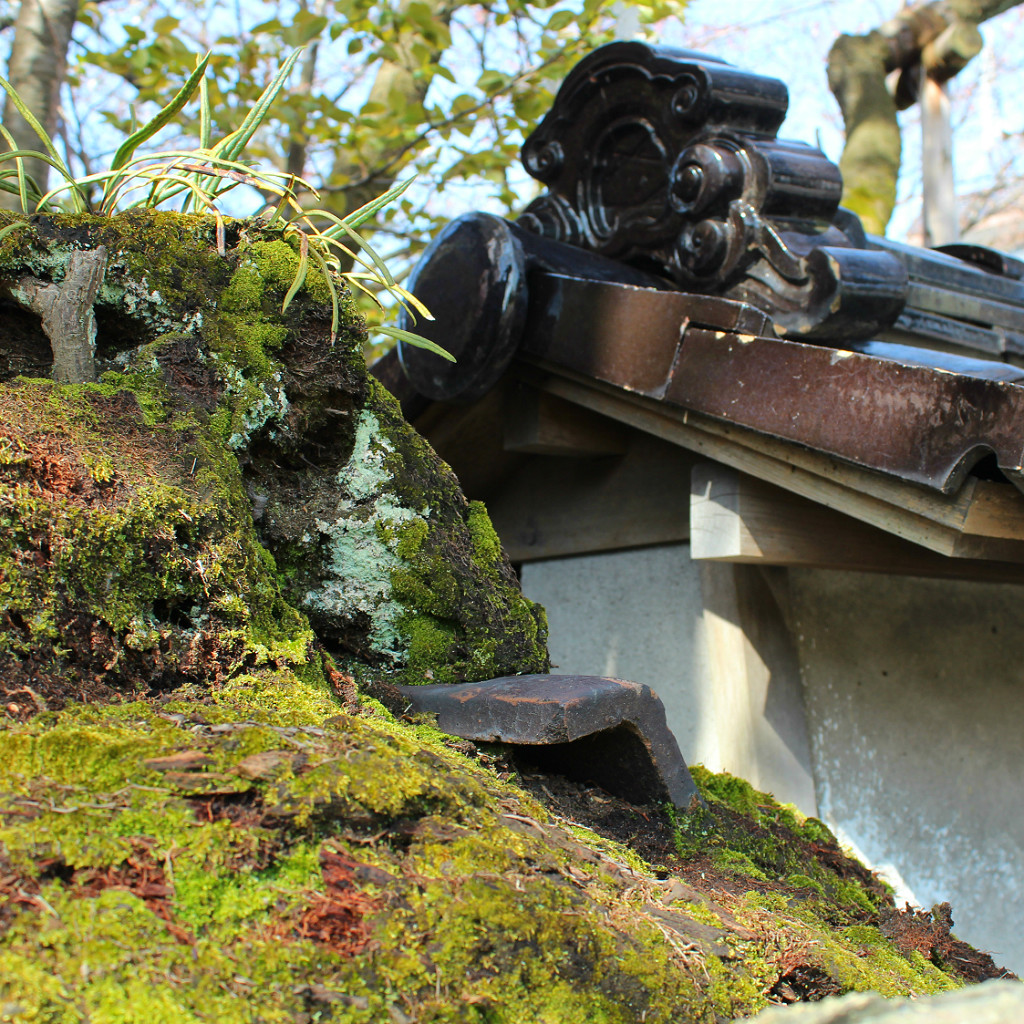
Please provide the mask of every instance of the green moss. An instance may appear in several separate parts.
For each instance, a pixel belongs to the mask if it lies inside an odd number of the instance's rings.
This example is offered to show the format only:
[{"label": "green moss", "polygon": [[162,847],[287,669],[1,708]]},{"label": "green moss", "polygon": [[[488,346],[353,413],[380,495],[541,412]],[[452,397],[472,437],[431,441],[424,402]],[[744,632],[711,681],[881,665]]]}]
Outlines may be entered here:
[{"label": "green moss", "polygon": [[889,888],[881,883],[873,890],[869,890],[862,884],[852,879],[830,878],[828,890],[832,897],[845,906],[855,908],[869,915],[875,915],[886,901],[886,893]]},{"label": "green moss", "polygon": [[835,842],[835,837],[831,830],[818,819],[812,817],[801,820],[796,819],[796,829],[803,838],[812,842]]},{"label": "green moss", "polygon": [[[287,336],[287,329],[268,322],[261,315],[236,314],[222,317],[221,330],[212,348],[214,352],[221,353],[226,351],[244,372],[252,375],[260,382],[273,373],[273,362],[269,352],[280,346]],[[243,391],[238,405],[245,409],[256,396],[253,388],[247,392]]]},{"label": "green moss", "polygon": [[812,901],[798,903],[773,895],[753,893],[745,894],[744,903],[764,925],[771,919],[778,932],[785,928],[785,942],[791,948],[800,947],[807,951],[807,962],[834,978],[839,991],[876,991],[886,996],[918,996],[960,987],[960,983],[917,955],[904,955],[872,925],[860,924],[838,929],[831,925]]},{"label": "green moss", "polygon": [[723,923],[720,914],[707,902],[692,902],[688,900],[685,904],[685,912],[687,916],[700,923],[716,929],[721,929]]},{"label": "green moss", "polygon": [[[275,683],[283,694],[295,693],[292,679],[268,670],[263,690],[223,694],[217,705],[176,702],[72,709],[0,730],[0,787],[8,806],[28,813],[0,817],[0,851],[31,900],[17,904],[0,934],[0,1001],[21,1005],[27,1018],[121,1022],[137,1018],[140,1005],[160,1020],[287,1020],[332,1004],[308,1003],[311,990],[346,993],[343,1020],[369,1022],[388,1018],[390,1005],[417,1019],[443,1021],[705,1022],[755,1013],[796,949],[846,988],[871,988],[890,994],[934,992],[957,984],[920,957],[902,958],[873,925],[830,927],[812,900],[795,903],[782,893],[749,893],[730,908],[756,938],[736,939],[731,957],[685,955],[645,913],[660,883],[642,860],[578,827],[565,829],[517,787],[449,749],[438,730],[371,716],[320,715],[308,696],[274,711],[262,704]],[[305,916],[327,892],[351,911],[349,926],[373,944],[357,956],[303,936]],[[201,793],[195,775],[245,782],[244,804],[217,804]],[[186,778],[160,767],[159,759],[185,750],[204,759]],[[323,865],[333,857],[356,872],[340,888],[329,890]],[[687,903],[687,916],[721,929],[723,911]],[[274,755],[254,777],[234,774],[247,758]]]},{"label": "green moss", "polygon": [[[529,1020],[588,1024],[592,1021],[621,1020],[625,1017],[601,989],[601,972],[597,970],[602,946],[592,922],[574,912],[577,903],[563,886],[542,882],[525,899],[504,879],[469,878],[461,885],[459,901],[437,900],[441,893],[433,886],[423,895],[429,931],[442,937],[440,955],[446,966],[435,975],[441,987],[464,986],[468,976],[484,974],[485,981],[476,995],[491,1005],[486,1019],[511,1022]],[[593,962],[585,978],[562,977],[575,956]],[[431,905],[439,904],[445,908],[438,913]]]},{"label": "green moss", "polygon": [[[103,384],[68,388],[40,380],[9,385],[4,389],[5,418],[18,426],[23,444],[31,446],[32,457],[7,465],[0,477],[0,615],[0,656],[35,659],[57,670],[68,644],[79,636],[67,625],[85,614],[109,640],[115,679],[120,660],[126,684],[154,670],[182,672],[195,637],[207,637],[210,672],[230,672],[234,667],[277,660],[306,665],[312,634],[300,615],[282,599],[272,566],[253,532],[236,460],[195,427],[184,445],[175,427],[146,423],[164,418],[170,400],[149,375],[109,375]],[[142,379],[145,407],[121,386],[132,381]],[[60,475],[39,488],[34,482],[60,464]],[[58,435],[65,455],[49,454]],[[130,653],[119,659],[114,653],[119,647]],[[31,552],[49,552],[42,560]]]},{"label": "green moss", "polygon": [[[123,1021],[137,1019],[141,1007],[159,1020],[293,1020],[311,984],[357,996],[344,1019],[376,1022],[395,1004],[431,1020],[626,1022],[707,1019],[707,1001],[656,929],[622,930],[593,900],[620,900],[598,851],[571,882],[567,869],[580,836],[551,847],[558,830],[531,799],[443,746],[430,732],[347,715],[311,727],[263,710],[261,723],[252,723],[248,706],[178,704],[158,710],[145,704],[69,711],[0,732],[0,791],[32,813],[0,828],[0,849],[34,898],[18,905],[0,935],[0,998],[32,1019]],[[299,922],[323,891],[322,858],[336,855],[379,872],[352,911],[355,926],[366,913],[372,950],[355,959],[302,937]],[[274,751],[292,767],[259,776],[250,785],[253,799],[243,817],[212,817],[195,785],[145,763],[186,749],[206,759],[199,771],[217,779],[257,752]],[[371,833],[416,823],[407,852],[340,838],[369,821]],[[511,831],[494,807],[513,814]],[[269,918],[282,922],[279,932],[267,931]]]},{"label": "green moss", "polygon": [[[756,906],[788,920],[792,914],[815,934],[803,937],[810,943],[819,943],[818,933],[835,937],[836,927],[877,921],[881,908],[892,901],[885,887],[861,866],[844,858],[832,834],[818,821],[804,818],[794,809],[779,805],[770,795],[758,792],[742,780],[724,774],[716,775],[697,765],[692,772],[707,803],[707,809],[677,817],[677,847],[685,859],[705,858],[715,869],[743,876],[752,892],[748,897]],[[845,952],[833,962],[816,964],[847,987],[874,987],[863,977],[840,972],[839,959],[847,965],[848,943],[840,942]],[[887,943],[888,951],[898,957],[896,949]]]},{"label": "green moss", "polygon": [[[4,385],[6,432],[0,506],[5,532],[0,552],[0,657],[41,660],[55,671],[81,638],[67,624],[82,613],[105,635],[103,660],[114,665],[116,685],[136,686],[146,678],[221,680],[269,661],[307,673],[312,634],[301,615],[281,597],[275,564],[255,534],[238,462],[233,455],[290,414],[286,375],[275,356],[291,334],[280,304],[298,268],[298,256],[282,237],[251,236],[247,225],[228,225],[239,242],[224,255],[217,254],[212,221],[144,211],[117,217],[38,218],[0,251],[0,271],[61,279],[72,247],[104,244],[111,254],[97,306],[98,316],[116,317],[123,337],[139,345],[96,385],[60,387],[41,381]],[[319,315],[327,338],[330,311],[321,302],[326,283],[312,274],[293,302],[289,315],[301,319]],[[53,437],[62,437],[61,481],[41,495],[33,482],[55,460],[45,452]],[[71,657],[87,673],[96,658]],[[39,550],[52,551],[54,557],[26,563]]]},{"label": "green moss", "polygon": [[737,813],[755,818],[759,813],[759,806],[770,803],[766,794],[758,793],[746,781],[726,773],[712,773],[699,764],[692,768],[693,777],[705,798],[724,804]]},{"label": "green moss", "polygon": [[566,827],[571,834],[585,843],[587,847],[600,851],[606,856],[615,861],[640,874],[648,872],[650,868],[635,852],[625,845],[598,834],[585,826],[570,824]]},{"label": "green moss", "polygon": [[744,875],[758,880],[767,881],[767,875],[751,859],[748,855],[738,850],[726,849],[714,850],[712,857],[713,864],[719,869]]},{"label": "green moss", "polygon": [[718,956],[708,956],[704,964],[710,981],[709,992],[714,1010],[719,1019],[731,1020],[737,1017],[748,1016],[766,1007],[768,1004],[763,991],[753,978],[744,971],[740,972],[727,968]]},{"label": "green moss", "polygon": [[752,818],[766,827],[781,826],[809,842],[835,844],[835,836],[819,819],[806,817],[791,805],[782,805],[770,794],[756,790],[746,781],[726,773],[712,773],[699,764],[691,767],[695,782],[707,801],[714,805],[722,805],[734,812]]},{"label": "green moss", "polygon": [[141,332],[140,341],[148,341],[163,330],[179,328],[183,320],[196,330],[203,327],[202,307],[216,301],[231,274],[231,263],[216,252],[215,223],[211,218],[148,210],[133,210],[111,218],[94,215],[34,216],[26,228],[8,235],[0,246],[0,272],[21,271],[60,281],[66,270],[70,249],[104,245],[109,253],[107,272],[97,300],[98,313],[131,314]]},{"label": "green moss", "polygon": [[429,534],[429,528],[425,519],[415,519],[401,525],[398,532],[397,542],[394,549],[396,554],[405,561],[410,561],[418,554]]},{"label": "green moss", "polygon": [[219,436],[235,449],[245,446],[254,435],[268,424],[283,419],[290,406],[282,386],[281,367],[275,356],[293,334],[291,324],[303,318],[305,305],[323,306],[324,296],[310,292],[315,276],[307,275],[306,287],[300,292],[290,319],[282,307],[282,299],[296,279],[300,258],[282,238],[250,238],[244,232],[237,251],[237,267],[217,303],[218,313],[203,334],[211,352],[222,362],[221,370],[227,381],[217,426]]},{"label": "green moss", "polygon": [[316,724],[337,713],[337,701],[325,680],[320,659],[313,657],[303,664],[294,664],[285,669],[266,665],[232,678],[211,694],[210,699],[215,705],[221,703],[230,708],[247,707],[253,719],[258,721],[267,715],[276,716],[294,726],[307,726]]},{"label": "green moss", "polygon": [[[393,399],[375,381],[369,381],[366,404],[355,420],[351,455],[335,476],[336,492],[331,504],[310,521],[300,506],[324,501],[322,491],[308,480],[308,500],[290,495],[276,520],[294,537],[301,522],[304,547],[289,540],[282,544],[290,564],[297,563],[289,591],[317,628],[328,635],[338,632],[349,645],[346,624],[362,618],[374,672],[383,672],[404,683],[462,682],[546,668],[546,622],[542,610],[524,598],[482,505],[466,502],[453,475],[403,419]],[[359,676],[366,667],[351,661],[349,668]]]},{"label": "green moss", "polygon": [[876,991],[886,996],[919,996],[959,988],[959,984],[922,957],[904,956],[874,928],[867,926],[855,926],[836,935],[823,934],[821,940],[824,961],[838,977],[843,991]]},{"label": "green moss", "polygon": [[[126,218],[41,219],[8,254],[11,264],[59,280],[72,247],[105,243],[112,255],[97,309],[134,325],[119,336],[143,343],[104,376],[103,395],[134,394],[146,426],[168,425],[192,447],[190,470],[209,508],[233,509],[239,522],[224,532],[223,550],[250,549],[254,531],[238,546],[227,537],[249,512],[240,476],[230,465],[233,452],[244,467],[246,490],[264,490],[269,512],[258,525],[259,537],[279,557],[288,603],[301,608],[342,659],[355,650],[350,669],[358,674],[367,663],[406,682],[474,679],[547,667],[544,612],[523,598],[482,505],[466,503],[453,476],[402,418],[391,397],[367,377],[359,357],[362,326],[354,321],[351,300],[343,298],[343,339],[330,348],[330,291],[314,258],[307,266],[304,284],[283,312],[285,297],[301,273],[297,238],[242,223],[229,223],[227,254],[218,255],[211,221],[160,214],[135,214]],[[244,589],[255,579],[232,559],[189,558],[177,562],[190,580],[168,580],[140,592],[137,573],[117,568],[111,578],[127,582],[114,631],[134,630],[132,643],[151,649],[164,642],[168,630],[144,609],[154,602],[172,602],[174,618],[189,617],[193,626],[211,607],[258,663],[272,654],[274,644],[249,636],[266,615],[254,621],[240,592],[226,585],[232,573]],[[117,533],[96,537],[95,547],[137,547],[147,529],[160,535],[180,496],[173,493],[131,537]],[[100,450],[82,461],[96,483],[109,484],[117,463]],[[60,631],[59,624],[46,607],[35,618],[37,634]],[[282,466],[310,467],[303,477],[278,486]],[[208,594],[204,576],[223,564],[223,587]],[[87,553],[89,580],[105,571]],[[113,598],[104,601],[104,612],[116,610]],[[229,672],[251,667],[236,660]],[[281,654],[303,664],[295,650]],[[185,539],[191,552],[198,538]]]},{"label": "green moss", "polygon": [[820,883],[806,875],[798,873],[793,873],[786,878],[787,884],[795,888],[806,889],[810,889],[821,895],[825,895],[825,889]]},{"label": "green moss", "polygon": [[500,540],[491,522],[483,502],[473,501],[468,505],[467,523],[476,562],[486,569],[496,569],[502,564],[503,554]]},{"label": "green moss", "polygon": [[397,622],[398,631],[406,638],[407,646],[405,653],[405,677],[428,683],[451,683],[459,681],[451,665],[453,660],[452,653],[457,644],[457,636],[454,627],[425,613],[403,615]]},{"label": "green moss", "polygon": [[264,276],[252,259],[242,258],[221,298],[220,309],[230,312],[259,309],[262,305],[265,285]]}]

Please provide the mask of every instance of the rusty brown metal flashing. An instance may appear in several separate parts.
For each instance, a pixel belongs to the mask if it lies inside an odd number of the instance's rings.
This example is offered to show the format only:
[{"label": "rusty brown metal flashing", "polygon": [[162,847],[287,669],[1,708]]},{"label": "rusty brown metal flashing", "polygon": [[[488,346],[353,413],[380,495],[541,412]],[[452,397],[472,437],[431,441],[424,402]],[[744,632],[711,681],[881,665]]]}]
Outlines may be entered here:
[{"label": "rusty brown metal flashing", "polygon": [[596,782],[609,791],[638,803],[669,802],[685,811],[702,802],[672,732],[667,727],[663,703],[648,685],[598,676],[537,674],[504,677],[483,682],[448,685],[398,686],[414,712],[436,715],[439,729],[465,739],[530,748],[548,766],[568,776]]},{"label": "rusty brown metal flashing", "polygon": [[531,283],[531,309],[522,352],[606,383],[819,451],[843,460],[948,494],[958,490],[971,467],[992,452],[1003,474],[1024,487],[1024,388],[1006,379],[1017,375],[1002,364],[935,354],[939,366],[924,365],[929,353],[919,349],[911,356],[900,346],[873,345],[869,354],[810,345],[737,330],[758,312],[743,304],[715,298],[660,292],[543,274]]},{"label": "rusty brown metal flashing", "polygon": [[765,434],[809,447],[835,457],[949,494],[959,490],[969,470],[990,453],[995,455],[1000,470],[1020,487],[1024,487],[1024,390],[1017,385],[845,351],[804,346],[779,339],[740,336],[708,331],[688,331],[665,401],[744,425]]}]

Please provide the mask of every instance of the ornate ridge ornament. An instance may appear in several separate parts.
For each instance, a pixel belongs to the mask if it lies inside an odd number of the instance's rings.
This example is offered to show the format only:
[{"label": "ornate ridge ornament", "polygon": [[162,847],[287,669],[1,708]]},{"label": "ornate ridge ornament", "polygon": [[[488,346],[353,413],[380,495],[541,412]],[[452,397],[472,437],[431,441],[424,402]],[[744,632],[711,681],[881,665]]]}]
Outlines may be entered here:
[{"label": "ornate ridge ornament", "polygon": [[523,145],[523,162],[528,172],[547,186],[547,191],[527,207],[516,226],[548,238],[580,247],[665,277],[686,291],[716,294],[754,304],[771,316],[778,334],[799,338],[864,338],[893,324],[905,306],[909,278],[903,260],[869,242],[855,216],[839,208],[842,185],[839,169],[815,146],[775,138],[789,105],[785,83],[694,52],[630,42],[604,46],[578,64],[564,81],[549,113]]}]

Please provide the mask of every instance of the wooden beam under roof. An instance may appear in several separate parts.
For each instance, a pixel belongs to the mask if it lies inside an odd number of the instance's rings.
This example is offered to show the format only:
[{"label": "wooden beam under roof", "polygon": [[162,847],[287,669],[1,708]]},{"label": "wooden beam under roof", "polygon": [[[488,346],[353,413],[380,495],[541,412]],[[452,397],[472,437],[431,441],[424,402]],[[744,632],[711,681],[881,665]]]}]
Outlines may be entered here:
[{"label": "wooden beam under roof", "polygon": [[622,454],[626,451],[626,428],[616,421],[589,411],[521,382],[516,382],[505,391],[504,410],[504,451],[581,458]]},{"label": "wooden beam under roof", "polygon": [[569,458],[540,455],[528,457],[487,496],[488,511],[510,560],[517,563],[603,551],[686,541],[689,535],[689,491],[692,454],[644,432],[626,430],[623,455],[594,458]]},{"label": "wooden beam under roof", "polygon": [[691,484],[690,525],[691,556],[696,560],[794,567],[811,567],[919,576],[1024,583],[1024,564],[949,557],[929,550],[826,507],[718,463],[702,462],[694,466]]},{"label": "wooden beam under roof", "polygon": [[518,371],[542,390],[650,434],[947,557],[1024,563],[1024,496],[1012,485],[970,478],[956,495],[947,496],[840,461],[831,457],[730,424],[680,409],[551,366],[521,366]]}]

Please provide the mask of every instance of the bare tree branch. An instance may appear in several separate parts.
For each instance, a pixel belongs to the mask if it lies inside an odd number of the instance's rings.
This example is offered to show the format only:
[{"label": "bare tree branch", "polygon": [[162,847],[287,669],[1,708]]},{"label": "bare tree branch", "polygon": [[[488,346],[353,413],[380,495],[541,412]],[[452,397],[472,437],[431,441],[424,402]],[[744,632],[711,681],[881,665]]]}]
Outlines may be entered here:
[{"label": "bare tree branch", "polygon": [[40,316],[43,328],[50,340],[53,354],[53,379],[59,383],[83,383],[95,380],[94,350],[96,329],[93,305],[105,274],[108,253],[105,247],[100,246],[93,250],[76,251],[71,254],[65,279],[58,285],[32,277],[22,277],[14,294],[21,303]]}]

